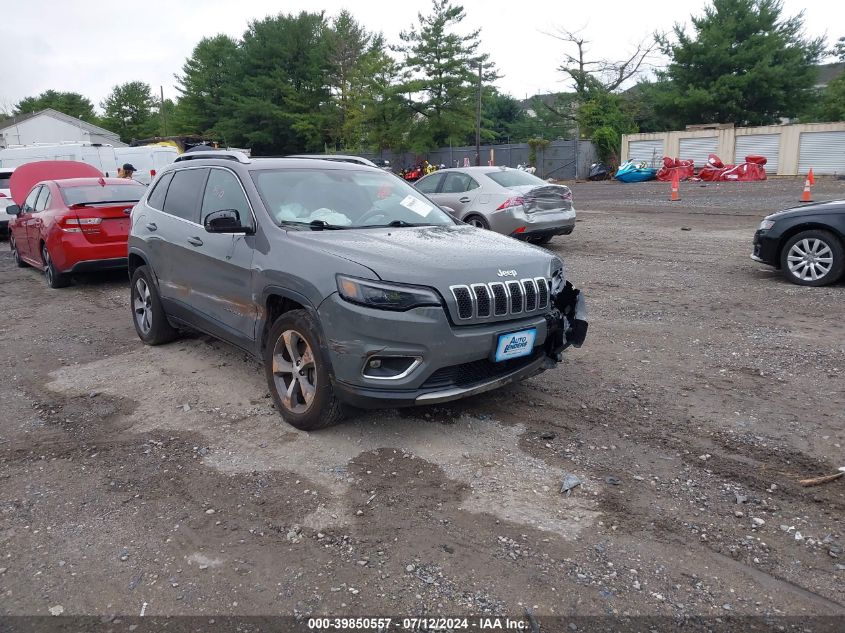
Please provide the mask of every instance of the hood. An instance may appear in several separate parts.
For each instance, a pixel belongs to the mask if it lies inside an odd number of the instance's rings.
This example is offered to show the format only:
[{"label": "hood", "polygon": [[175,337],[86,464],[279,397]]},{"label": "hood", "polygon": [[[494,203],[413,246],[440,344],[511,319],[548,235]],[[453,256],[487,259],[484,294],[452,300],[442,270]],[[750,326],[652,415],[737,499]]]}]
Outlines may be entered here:
[{"label": "hood", "polygon": [[[550,262],[556,257],[542,249],[493,232],[466,226],[430,226],[432,227],[382,228],[329,231],[297,232],[296,237],[323,251],[355,262],[372,269],[382,280],[435,287],[446,295],[451,285],[513,280],[530,277],[549,277]],[[499,275],[499,271],[516,271],[516,275]]]},{"label": "hood", "polygon": [[812,215],[836,213],[845,213],[845,200],[834,200],[829,201],[806,204],[776,212],[767,216],[765,218],[775,220],[804,215]]},{"label": "hood", "polygon": [[47,180],[61,180],[71,178],[99,178],[104,176],[98,169],[89,164],[75,161],[39,161],[28,163],[16,168],[10,179],[10,185],[11,197],[18,206],[22,205],[28,194],[37,183]]}]

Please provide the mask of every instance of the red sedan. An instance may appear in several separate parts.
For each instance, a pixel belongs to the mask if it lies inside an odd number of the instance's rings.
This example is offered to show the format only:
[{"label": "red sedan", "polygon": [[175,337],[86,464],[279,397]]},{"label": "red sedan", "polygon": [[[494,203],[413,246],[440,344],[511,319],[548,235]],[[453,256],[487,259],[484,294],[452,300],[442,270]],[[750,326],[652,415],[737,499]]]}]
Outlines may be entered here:
[{"label": "red sedan", "polygon": [[29,265],[43,271],[48,285],[55,289],[69,285],[71,274],[127,267],[127,246],[131,210],[147,189],[144,185],[129,179],[106,178],[91,165],[69,161],[46,161],[24,165],[16,170],[11,180],[11,193],[16,204],[5,209],[12,217],[9,224],[10,244],[16,264],[21,267]]}]

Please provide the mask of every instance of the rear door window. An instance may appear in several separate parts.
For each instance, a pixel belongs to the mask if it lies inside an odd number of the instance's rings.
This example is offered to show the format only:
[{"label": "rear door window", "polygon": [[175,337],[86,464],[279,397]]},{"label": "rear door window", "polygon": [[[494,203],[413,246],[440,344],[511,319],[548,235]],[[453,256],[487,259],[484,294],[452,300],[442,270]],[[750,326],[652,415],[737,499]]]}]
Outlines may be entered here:
[{"label": "rear door window", "polygon": [[424,178],[415,184],[415,187],[420,191],[424,193],[431,194],[436,192],[438,185],[443,178],[443,174],[434,174]]},{"label": "rear door window", "polygon": [[161,176],[155,185],[147,200],[147,204],[151,207],[158,210],[163,210],[165,198],[169,185],[173,176],[173,172],[169,172]]},{"label": "rear door window", "polygon": [[204,225],[207,216],[211,213],[222,210],[233,210],[238,211],[241,223],[251,223],[251,211],[239,179],[230,171],[223,169],[211,169],[206,186],[202,204],[201,223]]},{"label": "rear door window", "polygon": [[35,205],[35,212],[40,212],[45,210],[49,206],[51,199],[51,192],[47,186],[43,186],[40,194]]},{"label": "rear door window", "polygon": [[169,214],[199,224],[199,204],[209,170],[205,168],[187,169],[175,171],[166,194],[163,211]]}]

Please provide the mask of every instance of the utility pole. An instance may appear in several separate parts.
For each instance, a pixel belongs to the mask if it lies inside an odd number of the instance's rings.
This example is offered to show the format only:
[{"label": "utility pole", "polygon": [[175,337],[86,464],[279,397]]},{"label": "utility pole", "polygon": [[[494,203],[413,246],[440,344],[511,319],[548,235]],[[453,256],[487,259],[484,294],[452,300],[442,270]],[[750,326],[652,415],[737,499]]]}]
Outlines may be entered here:
[{"label": "utility pole", "polygon": [[160,93],[161,97],[160,106],[160,111],[162,119],[163,129],[163,136],[167,137],[167,121],[165,104],[163,90],[163,86],[160,86]]},{"label": "utility pole", "polygon": [[480,136],[481,114],[481,103],[482,81],[482,63],[479,61],[478,72],[477,101],[476,116],[476,166],[481,166],[480,147]]}]

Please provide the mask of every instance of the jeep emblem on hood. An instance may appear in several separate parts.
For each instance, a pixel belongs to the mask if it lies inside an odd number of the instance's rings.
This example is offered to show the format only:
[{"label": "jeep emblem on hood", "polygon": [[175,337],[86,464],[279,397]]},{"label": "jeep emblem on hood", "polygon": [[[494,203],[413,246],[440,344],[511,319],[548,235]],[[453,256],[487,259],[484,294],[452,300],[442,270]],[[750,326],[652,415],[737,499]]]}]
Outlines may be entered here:
[{"label": "jeep emblem on hood", "polygon": [[517,276],[517,271],[515,270],[503,270],[499,269],[497,273],[498,277],[506,277],[510,276],[515,277]]}]

